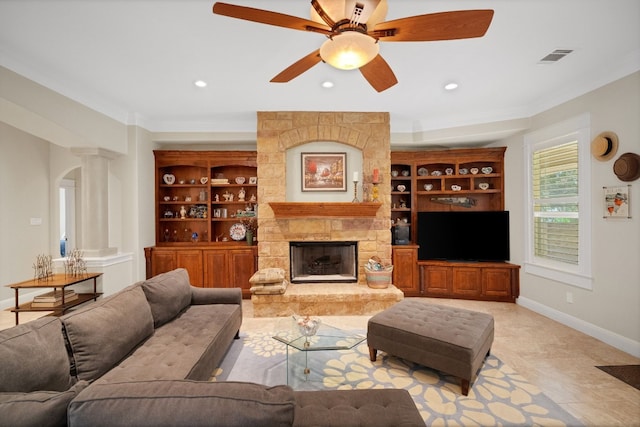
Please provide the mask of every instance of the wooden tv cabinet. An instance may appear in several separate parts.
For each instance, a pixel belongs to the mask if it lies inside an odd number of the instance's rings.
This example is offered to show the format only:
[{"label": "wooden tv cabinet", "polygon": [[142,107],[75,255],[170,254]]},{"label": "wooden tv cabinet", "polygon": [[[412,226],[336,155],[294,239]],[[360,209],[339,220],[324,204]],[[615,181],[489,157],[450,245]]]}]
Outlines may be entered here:
[{"label": "wooden tv cabinet", "polygon": [[432,297],[469,299],[494,301],[515,302],[519,295],[519,265],[503,262],[461,262],[439,261],[418,261],[421,295]]}]

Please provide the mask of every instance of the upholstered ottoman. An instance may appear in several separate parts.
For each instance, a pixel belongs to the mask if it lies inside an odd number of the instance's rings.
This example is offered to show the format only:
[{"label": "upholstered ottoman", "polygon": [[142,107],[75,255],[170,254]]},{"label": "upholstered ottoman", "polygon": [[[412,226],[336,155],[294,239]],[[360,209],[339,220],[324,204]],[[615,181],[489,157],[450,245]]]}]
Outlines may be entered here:
[{"label": "upholstered ottoman", "polygon": [[378,350],[443,372],[460,378],[462,394],[467,395],[477,372],[490,351],[494,336],[494,321],[492,315],[468,310],[443,306],[412,299],[406,299],[372,317],[368,323],[367,338],[371,361],[375,361]]}]

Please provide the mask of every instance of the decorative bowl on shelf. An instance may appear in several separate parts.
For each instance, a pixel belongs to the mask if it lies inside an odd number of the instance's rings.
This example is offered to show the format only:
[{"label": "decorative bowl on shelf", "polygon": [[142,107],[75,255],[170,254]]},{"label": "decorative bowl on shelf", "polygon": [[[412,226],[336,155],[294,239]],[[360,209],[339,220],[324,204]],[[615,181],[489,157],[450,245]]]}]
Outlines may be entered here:
[{"label": "decorative bowl on shelf", "polygon": [[417,172],[419,176],[424,176],[428,175],[428,169],[422,167],[420,168],[419,168]]},{"label": "decorative bowl on shelf", "polygon": [[430,184],[424,184],[424,189],[427,191],[431,191],[433,188],[433,184],[428,183]]},{"label": "decorative bowl on shelf", "polygon": [[404,170],[403,169],[402,174],[404,177],[408,177],[410,174],[409,170]]},{"label": "decorative bowl on shelf", "polygon": [[482,190],[487,190],[489,187],[489,183],[485,182],[482,182],[478,184],[478,187]]},{"label": "decorative bowl on shelf", "polygon": [[438,170],[436,170],[430,173],[432,174],[430,175],[435,176],[441,176],[442,174],[442,172]]},{"label": "decorative bowl on shelf", "polygon": [[163,176],[163,180],[165,184],[169,185],[174,184],[175,180],[175,175],[171,174],[164,174]]},{"label": "decorative bowl on shelf", "polygon": [[493,170],[492,167],[483,167],[481,170],[483,174],[488,174],[492,173]]},{"label": "decorative bowl on shelf", "polygon": [[459,169],[459,174],[462,175],[466,175],[468,173],[468,169],[466,168],[463,168]]},{"label": "decorative bowl on shelf", "polygon": [[398,192],[404,192],[406,190],[406,186],[401,184],[396,187]]},{"label": "decorative bowl on shelf", "polygon": [[459,185],[454,185],[456,184],[452,185],[451,184],[451,189],[454,191],[459,191],[463,188]]},{"label": "decorative bowl on shelf", "polygon": [[391,173],[392,177],[397,177],[399,173],[397,170],[393,170]]},{"label": "decorative bowl on shelf", "polygon": [[245,182],[245,177],[236,177],[235,180],[236,183],[239,184],[244,184]]},{"label": "decorative bowl on shelf", "polygon": [[477,167],[474,167],[470,169],[470,173],[476,175],[474,174],[478,174],[479,170]]}]

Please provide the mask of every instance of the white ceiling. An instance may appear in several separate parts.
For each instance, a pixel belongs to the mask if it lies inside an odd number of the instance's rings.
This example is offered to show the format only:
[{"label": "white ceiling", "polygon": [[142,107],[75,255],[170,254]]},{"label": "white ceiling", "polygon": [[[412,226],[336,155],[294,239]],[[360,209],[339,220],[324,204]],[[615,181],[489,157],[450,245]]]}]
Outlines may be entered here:
[{"label": "white ceiling", "polygon": [[[212,0],[0,0],[0,64],[124,123],[137,124],[155,132],[214,132],[255,135],[257,111],[389,111],[394,145],[456,144],[488,142],[522,129],[528,117],[640,69],[640,0],[389,0],[387,20],[440,11],[472,9],[495,9],[494,19],[484,38],[454,41],[381,43],[380,52],[394,71],[400,83],[381,94],[372,89],[358,71],[339,71],[322,62],[287,84],[268,83],[270,79],[291,64],[319,47],[324,40],[322,35],[248,22],[212,14]],[[309,0],[228,0],[229,3],[267,9],[308,19]],[[538,60],[558,48],[575,50],[572,54],[552,65],[540,65]],[[451,80],[461,85],[456,91],[446,92],[442,86]],[[199,90],[192,83],[199,78],[208,82],[208,87]],[[319,85],[325,80],[332,80],[336,85],[327,91]]]}]

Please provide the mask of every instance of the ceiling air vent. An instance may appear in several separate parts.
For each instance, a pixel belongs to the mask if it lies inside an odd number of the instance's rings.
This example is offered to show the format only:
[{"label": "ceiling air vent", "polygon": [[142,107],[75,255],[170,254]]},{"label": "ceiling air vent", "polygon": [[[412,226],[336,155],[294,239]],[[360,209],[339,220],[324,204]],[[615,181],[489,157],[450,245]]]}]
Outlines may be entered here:
[{"label": "ceiling air vent", "polygon": [[544,57],[538,62],[541,64],[551,64],[556,62],[573,52],[573,50],[567,49],[557,49],[555,50]]}]

